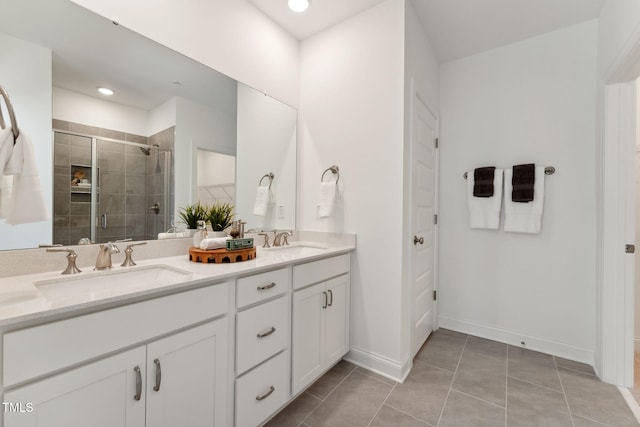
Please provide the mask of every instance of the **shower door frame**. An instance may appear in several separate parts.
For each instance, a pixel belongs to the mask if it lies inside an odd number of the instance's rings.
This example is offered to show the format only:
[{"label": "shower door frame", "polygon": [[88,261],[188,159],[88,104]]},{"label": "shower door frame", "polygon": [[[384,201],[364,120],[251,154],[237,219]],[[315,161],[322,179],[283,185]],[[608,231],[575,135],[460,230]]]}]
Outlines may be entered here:
[{"label": "shower door frame", "polygon": [[[171,184],[170,182],[172,174],[171,166],[172,162],[172,150],[139,143],[106,137],[97,136],[78,132],[53,128],[52,131],[52,141],[55,141],[55,134],[59,133],[91,139],[91,183],[98,183],[98,141],[110,142],[142,148],[154,148],[166,154],[164,161],[164,175],[163,190],[164,196],[163,210],[164,222],[163,231],[168,230],[171,222],[170,215],[169,200],[171,193]],[[96,243],[97,235],[98,220],[97,216],[98,210],[98,203],[99,185],[92,185],[91,192],[90,221],[90,240]],[[55,163],[51,171],[55,174]],[[147,235],[145,222],[145,241]],[[55,142],[53,148],[55,151]]]}]

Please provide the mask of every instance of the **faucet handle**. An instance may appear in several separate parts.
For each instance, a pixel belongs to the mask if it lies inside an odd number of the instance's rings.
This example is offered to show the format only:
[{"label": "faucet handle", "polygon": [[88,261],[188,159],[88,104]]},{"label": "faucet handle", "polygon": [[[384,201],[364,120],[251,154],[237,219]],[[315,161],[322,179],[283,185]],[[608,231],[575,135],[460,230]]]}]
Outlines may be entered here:
[{"label": "faucet handle", "polygon": [[48,252],[67,252],[67,259],[68,263],[66,269],[60,274],[76,274],[82,271],[76,266],[77,255],[75,251],[71,249],[55,249],[49,248],[45,250]]},{"label": "faucet handle", "polygon": [[269,239],[269,235],[266,233],[258,233],[259,236],[263,236],[264,238],[264,243],[262,247],[265,248],[270,248]]},{"label": "faucet handle", "polygon": [[123,263],[120,265],[123,267],[135,266],[137,264],[133,261],[132,256],[133,250],[133,246],[145,245],[148,243],[146,242],[141,242],[137,243],[134,243],[127,246],[124,252],[125,252],[125,259]]}]

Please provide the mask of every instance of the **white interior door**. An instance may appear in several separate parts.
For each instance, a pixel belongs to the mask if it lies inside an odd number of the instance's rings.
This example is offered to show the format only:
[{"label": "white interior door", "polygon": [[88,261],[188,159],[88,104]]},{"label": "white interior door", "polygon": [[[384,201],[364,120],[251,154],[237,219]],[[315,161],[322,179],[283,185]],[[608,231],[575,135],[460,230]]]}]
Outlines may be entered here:
[{"label": "white interior door", "polygon": [[417,94],[414,100],[413,116],[412,143],[412,237],[413,246],[411,278],[412,282],[411,303],[412,338],[411,342],[413,358],[434,328],[434,307],[436,238],[435,220],[436,180],[436,150],[435,146],[436,132],[436,119]]}]

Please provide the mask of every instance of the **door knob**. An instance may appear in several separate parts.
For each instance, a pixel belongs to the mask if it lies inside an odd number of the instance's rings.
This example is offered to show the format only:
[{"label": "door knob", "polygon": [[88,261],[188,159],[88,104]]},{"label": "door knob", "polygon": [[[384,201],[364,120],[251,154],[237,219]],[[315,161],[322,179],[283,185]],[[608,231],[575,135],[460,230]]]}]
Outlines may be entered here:
[{"label": "door knob", "polygon": [[416,236],[415,235],[413,241],[414,245],[421,244],[421,245],[424,244],[424,238],[422,237],[419,238]]}]

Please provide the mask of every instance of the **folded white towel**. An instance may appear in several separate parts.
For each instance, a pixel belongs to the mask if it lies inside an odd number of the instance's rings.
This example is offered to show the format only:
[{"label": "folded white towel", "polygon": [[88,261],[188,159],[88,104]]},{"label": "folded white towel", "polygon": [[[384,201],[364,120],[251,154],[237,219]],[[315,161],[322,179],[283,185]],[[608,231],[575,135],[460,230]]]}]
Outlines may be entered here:
[{"label": "folded white towel", "polygon": [[320,192],[318,206],[318,217],[328,217],[332,215],[334,205],[337,193],[337,186],[336,182],[321,182],[320,187]]},{"label": "folded white towel", "polygon": [[199,247],[203,250],[226,248],[226,241],[231,237],[218,237],[214,238],[206,238],[201,241]]},{"label": "folded white towel", "polygon": [[269,186],[258,186],[253,210],[253,214],[260,216],[265,216],[267,212],[269,205],[271,201],[271,194]]},{"label": "folded white towel", "polygon": [[494,195],[491,197],[473,197],[474,179],[474,170],[467,172],[467,183],[468,203],[470,215],[469,220],[470,227],[476,229],[498,229],[499,225],[503,186],[502,181],[504,171],[501,169],[495,169],[494,174]]},{"label": "folded white towel", "polygon": [[512,169],[505,170],[505,210],[504,231],[510,232],[537,233],[541,232],[541,222],[543,210],[544,192],[544,181],[545,175],[543,166],[535,166],[534,201],[524,203],[518,202],[513,202],[511,197],[512,191]]},{"label": "folded white towel", "polygon": [[49,213],[44,198],[38,173],[35,154],[31,141],[22,130],[14,146],[10,157],[4,171],[5,175],[9,174],[13,174],[13,180],[9,205],[9,211],[6,217],[6,222],[13,225],[43,221],[49,218]]}]

